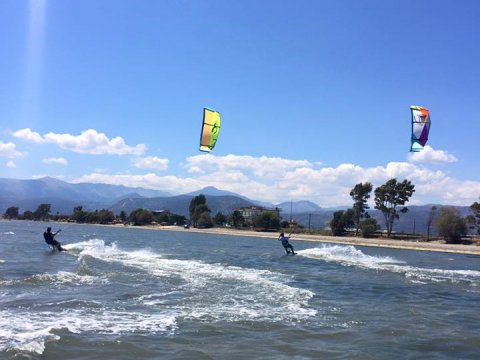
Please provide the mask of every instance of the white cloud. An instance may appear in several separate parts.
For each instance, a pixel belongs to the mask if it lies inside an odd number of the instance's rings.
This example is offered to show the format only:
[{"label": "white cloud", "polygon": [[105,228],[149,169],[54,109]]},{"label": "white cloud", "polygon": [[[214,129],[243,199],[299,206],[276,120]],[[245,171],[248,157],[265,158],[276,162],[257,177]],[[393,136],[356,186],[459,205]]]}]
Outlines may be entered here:
[{"label": "white cloud", "polygon": [[210,172],[214,169],[221,171],[229,171],[233,169],[252,171],[256,176],[274,178],[284,171],[301,167],[309,168],[313,166],[309,161],[303,160],[293,160],[271,157],[262,156],[257,158],[250,156],[228,155],[219,157],[209,154],[198,155],[187,158],[186,168],[192,173],[206,173]]},{"label": "white cloud", "polygon": [[52,175],[44,174],[35,174],[30,178],[35,179],[39,179],[50,176]]},{"label": "white cloud", "polygon": [[16,150],[16,145],[10,142],[8,143],[4,143],[0,141],[0,156],[10,158],[19,158],[24,156],[26,154]]},{"label": "white cloud", "polygon": [[89,182],[94,183],[104,183],[116,185],[121,185],[129,187],[141,187],[149,189],[155,189],[175,193],[183,193],[191,191],[190,189],[198,189],[202,186],[202,182],[195,179],[186,178],[182,178],[174,176],[159,176],[153,173],[150,173],[138,175],[128,174],[113,174],[113,175],[102,173],[91,173],[93,174],[84,175],[72,181],[75,183]]},{"label": "white cloud", "polygon": [[8,168],[16,168],[16,165],[14,161],[8,161],[6,165]]},{"label": "white cloud", "polygon": [[61,157],[57,158],[53,158],[43,159],[42,162],[46,164],[50,164],[65,165],[65,166],[69,164],[68,163],[67,160]]},{"label": "white cloud", "polygon": [[138,158],[132,159],[132,162],[135,167],[142,169],[149,169],[163,171],[161,170],[165,170],[168,168],[169,160],[153,156],[147,156],[149,157],[142,158]]},{"label": "white cloud", "polygon": [[[105,183],[162,190],[177,194],[190,192],[208,186],[214,186],[220,189],[235,192],[256,200],[276,203],[292,200],[310,200],[324,207],[349,206],[353,203],[348,193],[357,183],[370,181],[376,188],[392,178],[402,181],[408,178],[415,186],[415,192],[408,204],[421,204],[434,203],[456,205],[469,205],[478,199],[480,192],[480,181],[463,181],[450,177],[447,173],[406,162],[392,162],[385,165],[365,168],[358,165],[346,163],[333,167],[316,168],[307,161],[275,158],[227,155],[222,157],[208,155],[189,157],[185,166],[191,172],[188,177],[170,176],[159,176],[152,173],[140,175],[126,174],[111,175],[104,173],[94,173],[75,180],[75,182],[92,182]],[[201,169],[195,172],[195,168]],[[372,201],[374,196],[372,191]]]},{"label": "white cloud", "polygon": [[13,136],[27,141],[39,144],[42,144],[46,142],[39,133],[35,132],[33,132],[30,128],[26,128],[17,131],[13,133]]},{"label": "white cloud", "polygon": [[459,161],[454,155],[450,154],[446,151],[442,150],[435,150],[430,146],[426,145],[422,150],[418,152],[410,153],[407,160],[414,162],[427,163],[451,163]]},{"label": "white cloud", "polygon": [[142,155],[146,150],[146,146],[142,144],[131,146],[127,145],[121,136],[110,139],[103,133],[99,133],[93,129],[84,130],[80,135],[62,134],[58,134],[50,132],[42,136],[38,133],[27,128],[16,131],[13,135],[24,140],[38,144],[52,143],[63,149],[78,153],[100,155],[100,154],[117,155]]}]

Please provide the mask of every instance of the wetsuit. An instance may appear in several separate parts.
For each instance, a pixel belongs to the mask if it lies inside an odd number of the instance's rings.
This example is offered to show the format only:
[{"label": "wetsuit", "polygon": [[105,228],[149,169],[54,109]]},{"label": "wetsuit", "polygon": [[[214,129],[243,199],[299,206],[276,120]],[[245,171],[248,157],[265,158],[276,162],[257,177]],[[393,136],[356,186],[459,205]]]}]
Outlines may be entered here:
[{"label": "wetsuit", "polygon": [[43,235],[46,243],[53,248],[55,248],[59,251],[63,251],[67,249],[62,248],[61,244],[59,242],[54,239],[55,234],[51,233],[53,232],[45,231]]},{"label": "wetsuit", "polygon": [[290,254],[290,252],[295,255],[293,247],[289,242],[289,237],[284,236],[280,236],[278,240],[282,242],[282,244],[284,247],[287,254]]}]

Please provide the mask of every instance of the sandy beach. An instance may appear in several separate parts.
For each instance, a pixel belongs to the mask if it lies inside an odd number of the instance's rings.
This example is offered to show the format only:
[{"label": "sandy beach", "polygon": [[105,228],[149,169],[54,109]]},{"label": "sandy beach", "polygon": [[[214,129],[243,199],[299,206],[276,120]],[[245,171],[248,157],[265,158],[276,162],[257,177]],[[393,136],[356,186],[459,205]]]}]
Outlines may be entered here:
[{"label": "sandy beach", "polygon": [[[344,244],[358,246],[364,246],[403,249],[423,251],[429,251],[480,255],[480,246],[476,245],[448,244],[444,244],[436,242],[426,242],[391,239],[381,239],[375,238],[367,239],[359,237],[338,237],[321,235],[303,234],[293,234],[291,240],[293,245],[296,240],[325,243]],[[162,231],[171,231],[208,233],[226,235],[245,236],[263,238],[274,240],[278,238],[279,232],[263,232],[248,230],[242,230],[227,228],[221,228],[199,229],[196,228],[184,229],[177,226],[146,226],[145,228]]]}]

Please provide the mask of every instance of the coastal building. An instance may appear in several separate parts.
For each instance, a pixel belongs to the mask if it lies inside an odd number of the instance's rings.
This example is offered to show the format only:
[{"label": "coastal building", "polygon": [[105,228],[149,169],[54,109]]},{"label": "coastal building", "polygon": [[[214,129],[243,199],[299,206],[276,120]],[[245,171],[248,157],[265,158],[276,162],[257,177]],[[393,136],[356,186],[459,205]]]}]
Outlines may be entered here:
[{"label": "coastal building", "polygon": [[236,209],[236,210],[240,212],[244,219],[247,224],[252,224],[254,219],[260,215],[264,213],[273,213],[279,217],[280,219],[280,209],[276,207],[274,208],[267,208],[259,206],[250,206],[248,207],[244,207]]}]

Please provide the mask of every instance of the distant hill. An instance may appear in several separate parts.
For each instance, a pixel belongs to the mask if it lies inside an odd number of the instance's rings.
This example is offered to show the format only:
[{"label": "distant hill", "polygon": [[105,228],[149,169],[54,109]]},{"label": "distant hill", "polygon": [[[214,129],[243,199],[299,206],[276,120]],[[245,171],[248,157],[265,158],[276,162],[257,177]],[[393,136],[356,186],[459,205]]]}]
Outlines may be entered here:
[{"label": "distant hill", "polygon": [[218,188],[211,186],[209,186],[196,191],[194,191],[186,194],[184,195],[197,196],[201,194],[202,194],[206,196],[231,196],[242,197],[241,195],[231,192],[223,190],[217,189]]},{"label": "distant hill", "polygon": [[313,212],[320,211],[323,209],[316,204],[310,201],[303,200],[301,201],[283,202],[275,206],[281,209],[283,215],[290,214],[290,211],[292,214],[303,213],[308,213]]},{"label": "distant hill", "polygon": [[[328,227],[334,212],[343,208],[322,208],[310,201],[287,201],[275,205],[252,200],[235,193],[218,189],[214,187],[208,187],[186,194],[173,196],[163,191],[152,190],[114,185],[89,183],[71,184],[54,178],[46,177],[41,179],[29,180],[23,180],[0,178],[0,214],[4,213],[9,206],[18,206],[20,214],[28,210],[34,211],[42,203],[52,204],[50,213],[71,214],[75,206],[81,206],[88,211],[104,209],[109,209],[118,214],[123,210],[128,213],[138,208],[143,208],[151,210],[168,210],[174,213],[187,216],[190,202],[193,197],[203,193],[206,197],[208,206],[212,211],[212,217],[219,211],[226,215],[241,207],[254,206],[277,207],[281,209],[280,213],[282,220],[289,220],[290,216],[304,226],[316,229]],[[407,206],[409,211],[395,221],[393,230],[397,232],[414,233],[426,233],[427,221],[432,204],[420,206]],[[369,209],[369,214],[377,220],[382,229],[385,229],[384,219],[382,214],[377,210]],[[459,207],[463,216],[470,214],[469,206]],[[442,205],[434,205],[437,207],[436,216],[438,216]],[[432,226],[432,232],[436,231]]]},{"label": "distant hill", "polygon": [[205,195],[206,196],[229,196],[238,197],[250,202],[255,205],[266,207],[274,207],[274,205],[270,203],[253,200],[249,198],[233,192],[218,189],[212,186],[211,186],[186,194],[187,195],[197,196],[201,194]]},{"label": "distant hill", "polygon": [[[170,212],[188,217],[189,215],[189,206],[191,201],[195,195],[181,195],[177,196],[148,198],[127,198],[121,200],[108,208],[117,214],[123,210],[128,213],[138,208],[142,208],[152,210],[169,210]],[[218,196],[204,195],[206,196],[207,204],[211,211],[211,215],[214,216],[218,211],[226,215],[231,213],[236,209],[242,207],[255,205],[252,202],[239,197],[230,195]]]},{"label": "distant hill", "polygon": [[0,178],[0,212],[4,212],[9,206],[18,206],[21,213],[27,210],[33,211],[42,203],[50,203],[52,206],[52,213],[71,213],[74,206],[82,206],[88,210],[93,210],[109,207],[113,202],[125,197],[134,195],[147,197],[168,195],[167,192],[137,188],[131,188],[119,185],[85,183],[73,184],[49,177],[45,177],[38,179],[24,180]]},{"label": "distant hill", "polygon": [[[436,235],[435,220],[438,216],[442,207],[448,207],[445,205],[430,205],[414,206],[406,206],[410,210],[404,214],[400,214],[399,219],[395,220],[393,230],[398,233],[406,233],[427,234],[427,222],[432,206],[436,206],[437,208],[431,228],[431,233]],[[328,227],[335,211],[342,210],[346,210],[346,208],[342,209],[323,209],[316,211],[305,213],[293,213],[293,219],[297,221],[307,229],[309,223],[311,228],[323,228]],[[376,219],[382,230],[386,229],[384,216],[380,211],[373,209],[369,209],[368,212],[372,218]],[[464,217],[471,213],[468,206],[457,207]],[[283,218],[287,217],[288,212],[283,214]]]}]

